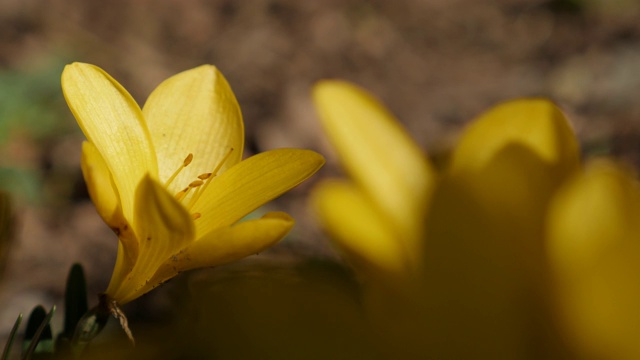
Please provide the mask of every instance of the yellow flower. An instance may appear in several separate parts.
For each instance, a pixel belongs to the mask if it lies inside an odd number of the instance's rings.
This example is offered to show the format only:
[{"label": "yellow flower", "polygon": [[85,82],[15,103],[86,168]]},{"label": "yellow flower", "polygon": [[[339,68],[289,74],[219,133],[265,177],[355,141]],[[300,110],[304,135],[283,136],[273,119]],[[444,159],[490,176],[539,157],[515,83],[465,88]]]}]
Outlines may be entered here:
[{"label": "yellow flower", "polygon": [[332,180],[322,183],[314,192],[314,201],[327,228],[338,240],[342,249],[363,273],[373,272],[380,276],[387,274],[394,276],[413,271],[419,257],[423,227],[424,207],[434,185],[435,175],[431,165],[419,148],[403,130],[393,116],[370,95],[350,83],[339,81],[323,81],[315,87],[313,96],[328,136],[352,180]]},{"label": "yellow flower", "polygon": [[431,326],[423,346],[432,354],[452,358],[510,359],[568,358],[560,331],[555,323],[551,301],[552,292],[545,246],[545,224],[549,205],[559,188],[580,169],[578,143],[565,117],[551,102],[541,99],[520,99],[501,104],[489,110],[470,123],[460,137],[431,200],[429,217],[426,222],[423,284],[425,291],[421,304],[425,314],[424,321]]},{"label": "yellow flower", "polygon": [[621,359],[628,360],[640,358],[640,344],[637,339],[640,322],[640,283],[638,279],[640,268],[640,185],[635,174],[628,169],[605,159],[599,159],[587,165],[585,170],[564,186],[552,202],[548,215],[548,253],[555,280],[559,309],[569,340],[584,359]]},{"label": "yellow flower", "polygon": [[142,295],[182,271],[230,262],[259,252],[280,240],[293,226],[293,219],[282,212],[270,212],[260,219],[236,223],[245,215],[302,182],[319,169],[324,161],[320,155],[308,150],[282,149],[268,151],[241,161],[244,137],[241,113],[233,93],[223,76],[214,66],[205,65],[180,73],[162,82],[152,93],[142,110],[126,90],[103,70],[93,65],[74,63],[65,68],[62,75],[62,88],[68,104],[87,139],[82,148],[82,170],[92,199],[100,215],[119,237],[117,260],[106,295],[122,305]]},{"label": "yellow flower", "polygon": [[436,174],[423,154],[383,106],[363,90],[342,81],[324,81],[314,88],[314,98],[324,127],[352,180],[332,180],[322,183],[313,193],[314,204],[323,223],[365,282],[365,309],[391,354],[401,354],[405,358],[545,358],[562,354],[560,337],[554,324],[549,298],[551,293],[544,238],[548,205],[559,187],[579,170],[579,148],[573,132],[563,114],[551,102],[541,99],[520,99],[501,104],[481,115],[465,129],[446,166]]}]

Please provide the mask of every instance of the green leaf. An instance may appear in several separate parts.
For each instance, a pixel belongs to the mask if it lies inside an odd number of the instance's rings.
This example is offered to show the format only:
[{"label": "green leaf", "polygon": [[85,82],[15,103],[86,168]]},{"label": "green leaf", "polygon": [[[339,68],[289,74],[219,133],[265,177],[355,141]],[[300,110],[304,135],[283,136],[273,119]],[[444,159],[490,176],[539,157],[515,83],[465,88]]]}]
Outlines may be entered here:
[{"label": "green leaf", "polygon": [[18,329],[21,323],[23,318],[23,314],[19,314],[19,315],[14,324],[6,343],[2,355],[1,360],[7,360],[10,353],[11,348],[13,344],[14,339]]},{"label": "green leaf", "polygon": [[25,331],[25,338],[24,336],[25,341],[33,339],[40,325],[46,317],[46,311],[42,305],[37,305],[32,311],[28,318],[27,327]]},{"label": "green leaf", "polygon": [[77,324],[82,317],[88,310],[88,304],[86,283],[83,268],[80,264],[77,263],[72,266],[67,280],[65,298],[64,330],[61,336],[63,336],[69,340],[73,337]]},{"label": "green leaf", "polygon": [[35,353],[53,353],[54,347],[50,322],[55,311],[55,305],[46,315],[43,306],[37,306],[30,315],[27,325],[23,347],[23,360],[32,359]]}]

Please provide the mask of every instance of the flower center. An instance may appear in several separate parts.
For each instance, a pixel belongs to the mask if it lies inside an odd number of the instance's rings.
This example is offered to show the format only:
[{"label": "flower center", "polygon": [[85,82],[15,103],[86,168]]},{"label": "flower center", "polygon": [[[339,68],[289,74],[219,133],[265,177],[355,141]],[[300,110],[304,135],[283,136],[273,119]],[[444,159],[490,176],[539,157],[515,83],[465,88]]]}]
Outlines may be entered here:
[{"label": "flower center", "polygon": [[[208,172],[198,175],[196,180],[191,181],[187,186],[175,194],[175,198],[180,201],[189,211],[197,201],[224,164],[228,159],[233,151],[232,147],[229,150],[215,168],[214,168],[212,172]],[[190,165],[193,160],[193,154],[189,153],[181,165],[170,177],[164,184],[165,188],[168,188],[170,184],[171,184],[184,168]],[[192,218],[195,220],[201,217],[200,213],[196,212],[191,214]],[[191,195],[187,200],[187,195],[191,193]]]}]

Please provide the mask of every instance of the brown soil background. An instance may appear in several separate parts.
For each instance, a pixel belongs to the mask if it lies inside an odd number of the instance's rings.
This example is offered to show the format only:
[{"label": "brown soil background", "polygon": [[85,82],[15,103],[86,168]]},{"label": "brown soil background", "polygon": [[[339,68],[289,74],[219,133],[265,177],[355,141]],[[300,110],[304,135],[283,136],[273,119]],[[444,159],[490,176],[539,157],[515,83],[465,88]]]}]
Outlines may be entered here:
[{"label": "brown soil background", "polygon": [[[310,148],[325,154],[328,164],[317,177],[272,203],[268,208],[288,211],[299,221],[295,230],[286,240],[260,257],[309,257],[332,258],[336,256],[307,209],[306,194],[314,182],[323,177],[340,173],[335,158],[321,134],[309,96],[311,84],[321,78],[340,78],[354,81],[376,94],[397,116],[427,153],[438,154],[451,145],[462,126],[483,110],[500,101],[521,96],[546,96],[556,101],[570,117],[588,155],[606,152],[636,164],[640,158],[640,101],[640,3],[635,1],[577,0],[409,0],[387,1],[206,0],[126,1],[0,0],[0,70],[27,74],[52,57],[98,64],[123,84],[141,104],[158,82],[180,71],[208,62],[219,67],[233,88],[246,118],[246,155],[278,147]],[[2,165],[33,169],[41,178],[45,196],[37,202],[16,199],[16,235],[10,245],[0,290],[0,329],[8,329],[19,312],[28,312],[35,304],[58,305],[70,264],[80,261],[85,267],[92,293],[105,289],[115,256],[116,238],[99,219],[87,197],[79,170],[81,134],[73,130],[43,141],[26,132],[11,130],[0,152]],[[76,126],[68,111],[58,118],[60,123]]]}]

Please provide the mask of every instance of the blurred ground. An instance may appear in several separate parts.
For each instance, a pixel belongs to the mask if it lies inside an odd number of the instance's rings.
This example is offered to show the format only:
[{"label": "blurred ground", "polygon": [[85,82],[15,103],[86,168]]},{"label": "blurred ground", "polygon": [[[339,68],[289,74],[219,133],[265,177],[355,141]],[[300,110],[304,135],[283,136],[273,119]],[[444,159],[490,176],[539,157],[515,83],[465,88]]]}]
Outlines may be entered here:
[{"label": "blurred ground", "polygon": [[260,256],[332,258],[334,254],[306,209],[305,196],[312,183],[320,177],[339,173],[333,155],[321,136],[309,98],[309,88],[318,78],[344,78],[365,86],[384,101],[428,152],[437,154],[450,145],[459,129],[477,114],[497,102],[519,96],[547,96],[558,102],[568,112],[588,154],[611,153],[636,164],[640,162],[640,29],[640,3],[633,0],[490,0],[306,1],[284,0],[191,0],[90,2],[79,0],[0,0],[0,186],[15,193],[18,225],[0,290],[0,328],[9,328],[18,312],[27,312],[36,303],[58,304],[66,274],[72,262],[81,262],[86,268],[92,293],[106,289],[115,255],[116,238],[101,222],[87,198],[79,168],[81,136],[59,90],[59,76],[65,63],[78,60],[99,65],[122,83],[141,104],[157,83],[177,72],[205,63],[215,64],[224,73],[239,99],[246,122],[247,154],[279,147],[311,148],[325,154],[329,162],[320,175],[273,203],[269,207],[290,212],[299,221],[296,230],[280,245]]}]

